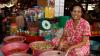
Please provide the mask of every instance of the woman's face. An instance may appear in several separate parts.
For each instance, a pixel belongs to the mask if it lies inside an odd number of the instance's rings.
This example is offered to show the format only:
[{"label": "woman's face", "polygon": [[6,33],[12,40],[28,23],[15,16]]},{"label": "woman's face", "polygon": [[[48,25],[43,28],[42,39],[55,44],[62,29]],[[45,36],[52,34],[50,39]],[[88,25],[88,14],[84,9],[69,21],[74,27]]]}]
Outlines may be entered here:
[{"label": "woman's face", "polygon": [[75,6],[71,12],[71,15],[73,19],[80,19],[82,14],[82,10],[81,7],[77,6]]}]

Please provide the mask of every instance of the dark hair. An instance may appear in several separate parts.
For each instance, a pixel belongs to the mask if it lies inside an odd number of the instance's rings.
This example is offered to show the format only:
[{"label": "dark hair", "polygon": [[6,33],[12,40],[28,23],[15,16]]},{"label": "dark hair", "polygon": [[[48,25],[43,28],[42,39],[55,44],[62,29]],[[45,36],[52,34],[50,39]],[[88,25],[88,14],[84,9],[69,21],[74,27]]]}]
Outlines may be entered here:
[{"label": "dark hair", "polygon": [[82,18],[87,19],[86,14],[86,12],[83,7],[80,3],[75,3],[74,5],[73,3],[69,10],[70,10],[70,12],[74,10],[72,9],[76,6],[79,6],[81,8],[82,12]]}]

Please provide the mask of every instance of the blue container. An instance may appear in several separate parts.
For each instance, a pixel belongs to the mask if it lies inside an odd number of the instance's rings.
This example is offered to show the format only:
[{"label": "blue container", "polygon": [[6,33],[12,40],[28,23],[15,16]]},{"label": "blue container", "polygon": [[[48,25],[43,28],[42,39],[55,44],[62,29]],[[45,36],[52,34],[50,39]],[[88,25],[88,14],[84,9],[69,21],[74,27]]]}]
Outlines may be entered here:
[{"label": "blue container", "polygon": [[90,46],[91,50],[97,50],[99,48],[100,44],[100,42],[95,41],[91,40],[90,41]]},{"label": "blue container", "polygon": [[44,35],[44,39],[47,41],[51,41],[52,37],[52,36],[53,35],[49,34],[45,36]]}]

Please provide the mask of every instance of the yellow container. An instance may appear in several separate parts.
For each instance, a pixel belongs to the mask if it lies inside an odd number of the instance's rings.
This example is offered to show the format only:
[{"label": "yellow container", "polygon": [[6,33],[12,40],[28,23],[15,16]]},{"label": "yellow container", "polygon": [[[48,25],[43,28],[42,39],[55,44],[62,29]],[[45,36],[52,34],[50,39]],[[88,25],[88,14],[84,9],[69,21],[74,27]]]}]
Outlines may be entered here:
[{"label": "yellow container", "polygon": [[50,19],[54,18],[54,7],[45,7],[44,12],[45,10],[45,17],[46,19]]}]

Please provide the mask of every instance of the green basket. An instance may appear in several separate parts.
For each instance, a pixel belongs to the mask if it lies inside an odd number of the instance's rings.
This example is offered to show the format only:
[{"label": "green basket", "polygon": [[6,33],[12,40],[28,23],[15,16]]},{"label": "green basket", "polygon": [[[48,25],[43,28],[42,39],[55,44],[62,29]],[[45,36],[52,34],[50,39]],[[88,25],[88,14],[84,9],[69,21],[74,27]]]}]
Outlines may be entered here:
[{"label": "green basket", "polygon": [[60,16],[56,18],[59,20],[59,27],[63,28],[65,26],[66,22],[66,21],[70,19],[70,16]]}]

